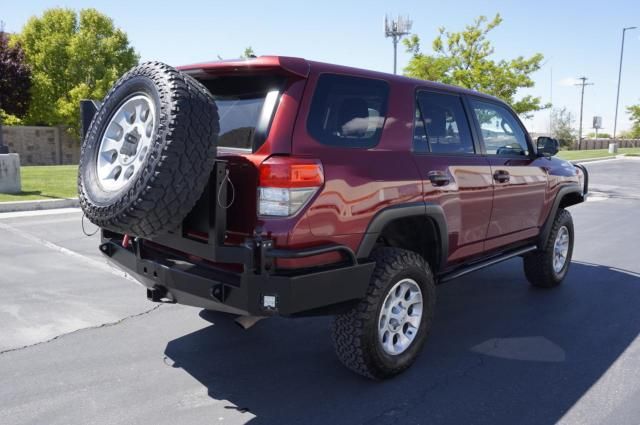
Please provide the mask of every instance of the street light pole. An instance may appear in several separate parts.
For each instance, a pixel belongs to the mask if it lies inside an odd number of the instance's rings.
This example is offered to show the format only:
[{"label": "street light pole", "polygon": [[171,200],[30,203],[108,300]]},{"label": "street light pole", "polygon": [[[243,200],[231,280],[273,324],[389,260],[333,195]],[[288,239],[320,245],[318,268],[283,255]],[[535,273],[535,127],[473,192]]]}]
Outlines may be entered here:
[{"label": "street light pole", "polygon": [[625,38],[625,34],[627,30],[632,30],[638,28],[634,26],[635,27],[627,27],[623,28],[622,33],[622,38],[620,55],[619,70],[616,101],[614,123],[613,136],[614,142],[616,138],[617,122],[618,115],[619,97],[620,93],[621,77],[623,58]]}]

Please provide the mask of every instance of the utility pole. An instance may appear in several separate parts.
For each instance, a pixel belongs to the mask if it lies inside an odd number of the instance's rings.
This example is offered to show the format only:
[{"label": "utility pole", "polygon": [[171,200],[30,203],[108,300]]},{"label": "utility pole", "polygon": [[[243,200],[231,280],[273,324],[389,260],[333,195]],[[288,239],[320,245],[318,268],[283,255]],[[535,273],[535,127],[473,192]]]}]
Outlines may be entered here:
[{"label": "utility pole", "polygon": [[393,61],[393,71],[395,75],[397,72],[397,46],[400,39],[404,36],[409,34],[412,26],[412,20],[408,17],[398,17],[389,19],[389,17],[385,15],[384,22],[385,37],[392,38],[394,52]]},{"label": "utility pole", "polygon": [[578,80],[581,80],[581,83],[575,84],[577,86],[581,86],[581,96],[580,109],[579,128],[578,145],[578,149],[580,149],[582,138],[583,111],[584,90],[585,86],[592,85],[594,84],[592,83],[587,83],[585,82],[589,79],[588,78],[583,76],[578,78]]},{"label": "utility pole", "polygon": [[617,125],[618,110],[620,90],[621,80],[621,76],[624,50],[625,34],[627,30],[632,30],[638,28],[634,26],[635,27],[627,27],[623,28],[622,33],[622,39],[620,55],[619,70],[616,101],[614,123],[613,138],[615,144]]}]

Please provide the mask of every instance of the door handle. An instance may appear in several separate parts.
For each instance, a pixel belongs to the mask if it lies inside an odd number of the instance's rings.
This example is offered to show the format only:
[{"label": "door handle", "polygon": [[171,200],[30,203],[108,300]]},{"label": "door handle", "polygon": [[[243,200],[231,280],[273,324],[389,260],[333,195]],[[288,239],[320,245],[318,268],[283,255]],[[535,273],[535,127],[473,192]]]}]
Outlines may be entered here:
[{"label": "door handle", "polygon": [[495,180],[500,183],[508,182],[510,180],[510,176],[508,172],[505,170],[497,170],[493,175],[494,180]]},{"label": "door handle", "polygon": [[448,175],[443,172],[439,171],[431,171],[428,173],[428,177],[431,182],[434,186],[442,186],[450,183],[450,179]]}]

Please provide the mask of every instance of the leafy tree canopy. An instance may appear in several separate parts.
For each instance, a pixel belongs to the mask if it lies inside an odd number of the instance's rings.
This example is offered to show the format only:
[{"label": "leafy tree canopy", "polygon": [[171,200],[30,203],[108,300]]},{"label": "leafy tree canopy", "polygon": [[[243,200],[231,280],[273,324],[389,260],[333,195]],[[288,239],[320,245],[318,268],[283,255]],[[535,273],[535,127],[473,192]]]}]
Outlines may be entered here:
[{"label": "leafy tree canopy", "polygon": [[29,106],[31,82],[31,71],[25,61],[25,55],[19,43],[9,43],[9,36],[0,26],[0,117],[5,118],[5,121],[11,123],[19,121],[19,118],[26,114]]},{"label": "leafy tree canopy", "polygon": [[573,126],[575,120],[573,114],[568,111],[566,107],[561,108],[556,108],[552,110],[552,117],[551,115],[552,124],[551,128],[553,137],[557,139],[562,147],[568,148],[572,147],[575,140],[577,139],[575,130]]},{"label": "leafy tree canopy", "polygon": [[241,54],[241,58],[247,59],[256,56],[252,47],[250,46],[249,46],[245,48],[242,55]]},{"label": "leafy tree canopy", "polygon": [[540,98],[527,95],[516,100],[517,89],[533,87],[535,82],[530,78],[531,74],[540,69],[543,55],[539,53],[527,59],[521,56],[514,59],[497,61],[491,58],[495,51],[486,35],[503,21],[498,13],[490,22],[485,16],[478,17],[472,25],[467,25],[462,32],[447,32],[444,27],[439,28],[439,33],[432,43],[433,54],[427,54],[422,51],[419,36],[412,35],[403,41],[407,49],[413,56],[405,69],[405,74],[412,77],[455,85],[486,93],[500,98],[510,104],[516,112],[526,117],[534,112],[551,106],[543,105]]},{"label": "leafy tree canopy", "polygon": [[102,99],[108,90],[121,75],[138,62],[139,57],[129,43],[127,36],[122,30],[115,28],[113,20],[94,9],[84,9],[77,13],[72,9],[55,8],[45,11],[41,17],[31,17],[15,40],[21,44],[33,74],[32,100],[26,119],[26,123],[51,125],[64,124],[71,127],[77,135],[79,124],[79,100],[87,98]]},{"label": "leafy tree canopy", "polygon": [[627,108],[627,112],[630,116],[630,118],[633,124],[631,129],[628,133],[628,137],[635,139],[640,139],[640,104],[634,105]]}]

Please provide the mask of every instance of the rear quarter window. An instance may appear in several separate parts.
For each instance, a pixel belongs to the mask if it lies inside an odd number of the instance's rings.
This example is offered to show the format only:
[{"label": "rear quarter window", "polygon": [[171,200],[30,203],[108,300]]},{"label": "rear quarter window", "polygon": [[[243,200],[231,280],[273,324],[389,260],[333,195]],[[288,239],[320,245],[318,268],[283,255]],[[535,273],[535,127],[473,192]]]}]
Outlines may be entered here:
[{"label": "rear quarter window", "polygon": [[333,74],[322,74],[318,79],[307,121],[307,130],[313,138],[323,144],[346,147],[365,148],[375,146],[379,141],[386,116],[389,86],[386,82],[380,80]]}]

